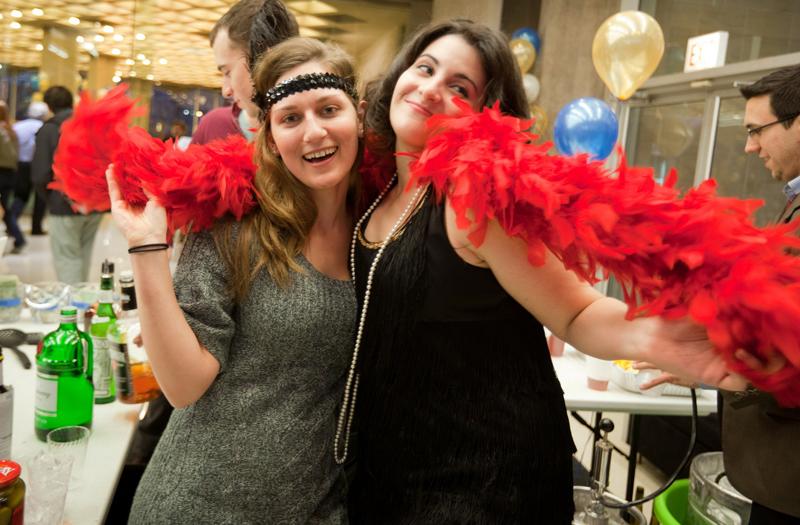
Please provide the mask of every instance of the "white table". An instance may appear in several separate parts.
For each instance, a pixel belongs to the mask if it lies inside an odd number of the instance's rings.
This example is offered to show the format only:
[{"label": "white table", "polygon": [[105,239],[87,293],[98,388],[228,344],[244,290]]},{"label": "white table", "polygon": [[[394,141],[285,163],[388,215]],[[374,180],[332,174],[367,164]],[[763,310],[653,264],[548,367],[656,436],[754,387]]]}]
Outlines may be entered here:
[{"label": "white table", "polygon": [[[566,407],[570,410],[606,411],[648,415],[671,415],[684,416],[691,415],[691,398],[682,396],[649,396],[625,390],[610,381],[607,391],[590,390],[587,386],[584,355],[567,344],[563,356],[553,358],[554,367],[565,394]],[[717,411],[716,391],[697,390],[698,415],[708,415]]]},{"label": "white table", "polygon": [[[129,444],[134,432],[141,405],[123,404],[116,401],[108,404],[94,406],[92,429],[83,472],[83,483],[79,488],[69,491],[67,496],[64,523],[87,525],[103,523],[120,475]],[[34,456],[46,446],[34,434],[34,408],[36,371],[34,346],[26,345],[20,347],[30,358],[33,365],[31,369],[23,369],[18,358],[8,349],[4,349],[4,381],[14,387],[14,415],[11,459],[23,460]],[[24,321],[0,324],[0,328],[13,327],[28,332],[39,332],[46,333],[55,329],[57,325],[44,325]],[[25,479],[24,466],[21,478]]]},{"label": "white table", "polygon": [[[564,355],[553,358],[554,367],[563,389],[567,409],[571,411],[587,410],[599,413],[605,411],[631,413],[629,434],[630,438],[630,450],[628,458],[628,468],[625,499],[630,501],[632,497],[638,451],[640,415],[690,416],[692,412],[691,398],[683,396],[646,396],[642,394],[628,391],[610,381],[606,391],[597,391],[587,387],[585,356],[566,343]],[[699,417],[717,412],[717,395],[715,391],[697,389],[697,408]]]}]

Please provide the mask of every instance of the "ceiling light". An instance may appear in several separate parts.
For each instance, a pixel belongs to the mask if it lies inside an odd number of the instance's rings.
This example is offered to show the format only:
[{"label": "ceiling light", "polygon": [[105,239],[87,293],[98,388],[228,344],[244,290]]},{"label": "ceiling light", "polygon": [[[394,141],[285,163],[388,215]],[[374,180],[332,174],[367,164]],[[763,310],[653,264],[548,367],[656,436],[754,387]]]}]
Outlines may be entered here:
[{"label": "ceiling light", "polygon": [[142,61],[146,59],[146,57],[144,54],[140,53],[136,55],[136,59],[140,61]]},{"label": "ceiling light", "polygon": [[19,22],[13,21],[8,26],[12,29],[19,29],[21,28],[21,24]]},{"label": "ceiling light", "polygon": [[111,53],[113,55],[117,56],[121,54],[121,53],[120,49],[116,48],[112,48]]},{"label": "ceiling light", "polygon": [[82,35],[78,35],[77,37],[76,35],[76,42],[81,43],[83,43],[85,40],[83,36]]},{"label": "ceiling light", "polygon": [[95,49],[95,45],[91,42],[84,42],[82,45],[83,49],[90,51]]},{"label": "ceiling light", "polygon": [[199,118],[203,116],[204,113],[201,111],[199,110],[195,112],[195,116]]},{"label": "ceiling light", "polygon": [[31,13],[35,16],[42,16],[44,15],[44,11],[42,9],[38,8],[33,8],[31,11]]},{"label": "ceiling light", "polygon": [[167,59],[163,58],[160,58],[159,60],[159,64],[164,65],[166,65],[168,63]]},{"label": "ceiling light", "polygon": [[13,18],[21,18],[22,16],[22,12],[18,10],[15,9],[10,12],[10,16]]},{"label": "ceiling light", "polygon": [[150,74],[149,74],[145,76],[147,80],[152,80],[154,79],[154,75]]},{"label": "ceiling light", "polygon": [[121,81],[121,77],[120,75],[116,75],[112,77],[112,81],[115,83],[119,83]]},{"label": "ceiling light", "polygon": [[149,66],[151,63],[152,62],[148,59],[144,59],[143,61],[142,59],[142,64],[146,66]]},{"label": "ceiling light", "polygon": [[98,34],[94,36],[94,41],[99,43],[104,41],[104,37],[101,35]]},{"label": "ceiling light", "polygon": [[184,109],[182,112],[185,116],[189,116],[190,115],[190,111],[188,109]]},{"label": "ceiling light", "polygon": [[34,45],[34,49],[37,51],[43,51],[44,47],[41,43]]},{"label": "ceiling light", "polygon": [[136,33],[135,37],[136,39],[141,41],[146,39],[146,38],[145,34],[141,33]]},{"label": "ceiling light", "polygon": [[121,42],[124,38],[122,34],[114,34],[113,39],[113,40],[117,42]]},{"label": "ceiling light", "polygon": [[135,63],[135,61],[134,60],[129,58],[130,59],[126,59],[125,62],[126,65],[134,65]]},{"label": "ceiling light", "polygon": [[102,31],[107,34],[110,34],[114,32],[114,28],[112,26],[108,25],[104,25],[102,28]]},{"label": "ceiling light", "polygon": [[72,25],[79,25],[81,22],[79,18],[73,16],[68,19],[68,23]]}]

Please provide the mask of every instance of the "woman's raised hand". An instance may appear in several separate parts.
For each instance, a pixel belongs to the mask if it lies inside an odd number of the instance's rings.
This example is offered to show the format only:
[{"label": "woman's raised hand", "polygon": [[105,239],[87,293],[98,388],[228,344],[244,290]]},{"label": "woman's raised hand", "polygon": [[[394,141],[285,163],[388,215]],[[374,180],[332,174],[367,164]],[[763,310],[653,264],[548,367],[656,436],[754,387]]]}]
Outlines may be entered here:
[{"label": "woman's raised hand", "polygon": [[130,247],[144,244],[157,243],[165,243],[167,235],[167,221],[166,210],[149,195],[149,199],[144,208],[137,208],[130,205],[123,199],[118,185],[114,177],[114,168],[113,164],[106,169],[106,176],[111,204],[111,212],[115,222],[126,238]]}]

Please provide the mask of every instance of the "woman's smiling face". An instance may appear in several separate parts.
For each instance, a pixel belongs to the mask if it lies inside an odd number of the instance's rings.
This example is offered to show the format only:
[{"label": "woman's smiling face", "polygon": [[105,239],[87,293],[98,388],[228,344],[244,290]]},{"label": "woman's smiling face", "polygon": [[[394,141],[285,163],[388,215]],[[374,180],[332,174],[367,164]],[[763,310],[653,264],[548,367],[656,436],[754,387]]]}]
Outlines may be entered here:
[{"label": "woman's smiling face", "polygon": [[[287,169],[302,183],[313,191],[339,187],[347,187],[349,175],[358,153],[359,139],[358,135],[359,121],[354,103],[346,93],[338,89],[325,88],[307,90],[283,98],[271,107],[269,116],[271,141],[275,146]],[[312,61],[293,68],[280,77],[277,83],[305,74],[331,72],[322,64]]]},{"label": "woman's smiling face", "polygon": [[453,101],[453,97],[460,97],[468,102],[477,111],[482,105],[487,78],[478,51],[462,37],[456,34],[450,34],[439,38],[426,47],[409,68],[401,74],[395,86],[392,97],[390,111],[390,122],[397,138],[396,151],[419,151],[425,146],[425,122],[430,115],[438,114],[455,115],[459,110]]}]

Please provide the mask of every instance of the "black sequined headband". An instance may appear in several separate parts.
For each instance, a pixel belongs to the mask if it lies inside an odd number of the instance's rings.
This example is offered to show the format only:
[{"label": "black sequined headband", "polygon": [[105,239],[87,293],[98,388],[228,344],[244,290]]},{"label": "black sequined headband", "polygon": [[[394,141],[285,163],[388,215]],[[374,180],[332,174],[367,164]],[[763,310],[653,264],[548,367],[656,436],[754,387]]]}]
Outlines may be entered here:
[{"label": "black sequined headband", "polygon": [[297,76],[286,80],[275,85],[264,93],[254,93],[253,100],[261,110],[263,115],[267,114],[273,105],[284,98],[297,93],[314,89],[338,89],[344,91],[354,102],[358,102],[358,96],[352,81],[331,73],[311,73]]}]

